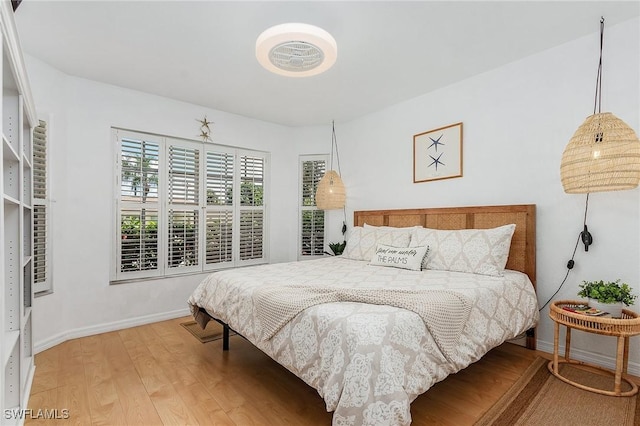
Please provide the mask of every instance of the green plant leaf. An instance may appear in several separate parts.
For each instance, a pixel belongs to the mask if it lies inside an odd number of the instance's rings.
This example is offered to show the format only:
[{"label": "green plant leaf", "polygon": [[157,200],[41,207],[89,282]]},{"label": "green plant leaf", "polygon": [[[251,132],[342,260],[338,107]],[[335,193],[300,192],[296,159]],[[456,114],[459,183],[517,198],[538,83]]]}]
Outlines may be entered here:
[{"label": "green plant leaf", "polygon": [[626,283],[620,283],[619,279],[613,282],[606,282],[602,280],[598,281],[584,281],[579,285],[580,289],[577,296],[596,300],[601,303],[609,304],[614,303],[623,303],[627,306],[633,305],[637,297],[637,295],[632,294],[632,288]]}]

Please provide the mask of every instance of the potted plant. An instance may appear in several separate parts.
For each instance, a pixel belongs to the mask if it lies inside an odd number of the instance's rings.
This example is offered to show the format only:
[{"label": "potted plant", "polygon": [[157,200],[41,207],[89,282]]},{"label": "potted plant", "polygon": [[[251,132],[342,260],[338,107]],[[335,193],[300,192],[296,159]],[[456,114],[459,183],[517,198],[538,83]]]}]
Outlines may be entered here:
[{"label": "potted plant", "polygon": [[590,299],[589,306],[604,311],[609,312],[612,317],[621,318],[622,304],[628,306],[633,305],[637,296],[632,294],[632,289],[627,283],[620,283],[619,279],[613,282],[606,282],[602,280],[598,281],[584,281],[579,285],[580,289],[578,296]]},{"label": "potted plant", "polygon": [[335,256],[338,256],[342,254],[346,246],[346,241],[341,242],[343,243],[330,243],[329,246]]}]

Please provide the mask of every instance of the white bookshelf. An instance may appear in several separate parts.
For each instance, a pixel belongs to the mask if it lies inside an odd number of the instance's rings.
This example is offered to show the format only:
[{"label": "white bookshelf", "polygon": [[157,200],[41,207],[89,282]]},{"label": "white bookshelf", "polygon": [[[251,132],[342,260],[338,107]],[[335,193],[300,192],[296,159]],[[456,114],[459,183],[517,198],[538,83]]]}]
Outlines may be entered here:
[{"label": "white bookshelf", "polygon": [[0,359],[2,363],[0,370],[0,413],[2,417],[1,425],[23,424],[24,416],[17,415],[7,418],[5,409],[17,414],[26,409],[35,367],[33,354],[32,321],[33,283],[33,186],[32,155],[32,129],[38,123],[18,39],[10,0],[0,0],[0,46],[2,53],[2,62],[0,72],[2,79],[2,92],[0,133],[2,140],[0,182],[2,201],[0,205],[0,289],[2,296],[0,306]]}]

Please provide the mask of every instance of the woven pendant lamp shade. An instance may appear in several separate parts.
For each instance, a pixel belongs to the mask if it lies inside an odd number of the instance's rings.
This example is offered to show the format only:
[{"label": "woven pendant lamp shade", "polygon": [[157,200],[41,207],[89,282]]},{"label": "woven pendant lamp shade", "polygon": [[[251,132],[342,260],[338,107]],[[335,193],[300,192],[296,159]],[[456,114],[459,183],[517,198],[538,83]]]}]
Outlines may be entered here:
[{"label": "woven pendant lamp shade", "polygon": [[561,180],[565,193],[586,193],[632,189],[638,186],[640,179],[640,141],[634,131],[623,121],[610,112],[591,114],[577,130],[564,150],[561,163]]},{"label": "woven pendant lamp shade", "polygon": [[328,170],[319,182],[315,197],[316,205],[318,209],[323,210],[341,209],[345,206],[346,194],[345,187],[342,180],[336,171],[332,170]]}]

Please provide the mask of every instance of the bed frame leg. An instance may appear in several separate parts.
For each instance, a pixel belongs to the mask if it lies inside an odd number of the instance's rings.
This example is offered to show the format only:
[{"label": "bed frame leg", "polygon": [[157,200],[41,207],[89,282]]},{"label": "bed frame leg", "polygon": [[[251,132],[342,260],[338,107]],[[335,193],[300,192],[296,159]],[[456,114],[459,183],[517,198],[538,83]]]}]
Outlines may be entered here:
[{"label": "bed frame leg", "polygon": [[[229,346],[230,332],[231,329],[228,324],[210,315],[204,311],[207,316],[207,317],[219,323],[223,328],[222,338],[223,342],[223,351],[227,351],[229,350]],[[237,334],[234,330],[234,335]]]},{"label": "bed frame leg", "polygon": [[230,329],[228,325],[227,324],[223,324],[223,351],[228,351],[229,349],[229,331]]},{"label": "bed frame leg", "polygon": [[527,348],[532,350],[536,350],[536,328],[531,328],[526,331],[526,346]]}]

